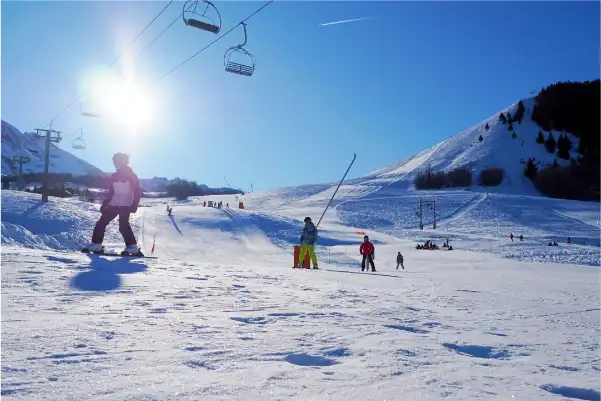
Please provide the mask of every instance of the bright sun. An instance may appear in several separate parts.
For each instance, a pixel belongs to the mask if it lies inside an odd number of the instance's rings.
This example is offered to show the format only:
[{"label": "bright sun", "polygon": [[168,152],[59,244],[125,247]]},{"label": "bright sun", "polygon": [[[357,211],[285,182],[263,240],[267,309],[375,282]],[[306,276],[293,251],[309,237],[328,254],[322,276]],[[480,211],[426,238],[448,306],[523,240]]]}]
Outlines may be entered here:
[{"label": "bright sun", "polygon": [[153,112],[153,106],[149,94],[145,92],[131,80],[125,80],[109,75],[104,75],[94,79],[91,83],[89,100],[86,105],[93,110],[89,110],[89,112],[112,120],[117,123],[124,125],[128,128],[135,130],[150,122]]}]

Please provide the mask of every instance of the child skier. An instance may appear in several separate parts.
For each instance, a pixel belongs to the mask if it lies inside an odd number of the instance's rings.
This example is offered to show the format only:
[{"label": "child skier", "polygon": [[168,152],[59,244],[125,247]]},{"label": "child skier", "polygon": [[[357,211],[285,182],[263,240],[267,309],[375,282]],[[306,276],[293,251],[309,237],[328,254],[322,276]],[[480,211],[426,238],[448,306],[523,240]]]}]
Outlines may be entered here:
[{"label": "child skier", "polygon": [[396,270],[398,270],[399,264],[404,270],[404,266],[403,264],[404,260],[403,256],[399,250],[397,257],[397,263]]},{"label": "child skier", "polygon": [[129,156],[124,153],[116,153],[113,157],[113,163],[117,171],[111,177],[107,197],[103,202],[100,210],[102,214],[95,226],[92,237],[92,242],[88,245],[87,249],[92,252],[102,251],[105,230],[109,223],[118,216],[119,218],[119,230],[123,237],[126,247],[124,252],[135,255],[140,253],[137,242],[129,222],[130,213],[136,213],[141,195],[141,191],[138,178],[129,165]]},{"label": "child skier", "polygon": [[360,247],[360,254],[363,255],[361,269],[363,272],[366,268],[369,272],[369,266],[366,267],[366,259],[372,267],[372,272],[375,272],[375,265],[373,259],[375,251],[374,245],[369,241],[369,237],[366,235],[363,242]]},{"label": "child skier", "polygon": [[299,260],[297,268],[301,268],[307,252],[309,253],[313,265],[313,269],[318,269],[318,263],[316,255],[314,250],[314,246],[317,240],[318,231],[316,227],[312,222],[310,217],[306,217],[304,220],[305,225],[302,231],[300,238],[301,248],[299,256]]}]

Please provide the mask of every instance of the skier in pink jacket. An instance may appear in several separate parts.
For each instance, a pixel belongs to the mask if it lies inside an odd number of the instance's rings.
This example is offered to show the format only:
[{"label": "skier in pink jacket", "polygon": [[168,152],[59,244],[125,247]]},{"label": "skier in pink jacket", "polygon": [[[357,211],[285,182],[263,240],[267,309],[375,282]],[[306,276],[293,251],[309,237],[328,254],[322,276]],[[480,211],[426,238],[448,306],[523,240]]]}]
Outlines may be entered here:
[{"label": "skier in pink jacket", "polygon": [[105,230],[109,223],[118,216],[119,218],[119,230],[123,237],[126,247],[124,252],[134,255],[140,252],[135,236],[129,222],[130,214],[136,212],[140,201],[141,191],[138,178],[129,165],[129,156],[124,153],[116,153],[113,157],[113,163],[117,171],[111,176],[108,190],[108,194],[100,209],[102,214],[95,226],[92,237],[92,243],[86,248],[91,252],[98,252],[103,250],[103,244]]}]

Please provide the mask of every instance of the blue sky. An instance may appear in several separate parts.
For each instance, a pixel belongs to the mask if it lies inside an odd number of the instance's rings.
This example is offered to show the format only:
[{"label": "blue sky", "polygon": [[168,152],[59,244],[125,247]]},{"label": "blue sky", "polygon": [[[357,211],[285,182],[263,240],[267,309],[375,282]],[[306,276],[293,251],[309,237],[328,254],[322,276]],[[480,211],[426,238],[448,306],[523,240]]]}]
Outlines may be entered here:
[{"label": "blue sky", "polygon": [[[213,34],[185,26],[180,20],[149,48],[139,52],[181,12],[183,3],[174,3],[133,46],[133,63],[117,63],[111,71],[118,73],[133,65],[138,83],[143,86],[158,111],[141,131],[133,133],[120,122],[81,117],[78,103],[53,124],[66,135],[61,146],[106,171],[112,171],[111,155],[118,151],[131,152],[133,168],[145,179],[153,176],[182,177],[212,186],[225,186],[224,177],[236,188],[261,189],[340,180],[355,151],[358,157],[348,178],[360,176],[414,154],[466,129],[537,89],[558,81],[595,79],[599,77],[599,2],[301,2],[275,1],[248,22],[248,48],[257,58],[256,73],[251,77],[233,75],[223,71],[224,50],[244,39],[241,27],[162,80],[157,79],[217,37]],[[126,52],[135,36],[168,2],[86,2],[82,1],[2,2],[2,118],[24,132],[43,127],[83,91],[90,75]],[[216,3],[223,17],[223,33],[263,4],[248,1]],[[81,126],[88,149],[71,150],[71,142]],[[326,26],[318,24],[362,17],[372,17],[358,22]]]}]

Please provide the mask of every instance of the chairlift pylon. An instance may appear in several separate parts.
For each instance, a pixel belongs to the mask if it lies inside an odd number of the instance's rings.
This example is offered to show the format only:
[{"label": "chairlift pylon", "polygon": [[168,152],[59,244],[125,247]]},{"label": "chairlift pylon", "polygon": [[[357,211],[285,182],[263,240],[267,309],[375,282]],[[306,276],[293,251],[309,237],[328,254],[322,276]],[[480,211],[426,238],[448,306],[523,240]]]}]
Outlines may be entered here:
[{"label": "chairlift pylon", "polygon": [[93,111],[94,110],[89,109],[89,106],[84,102],[80,104],[80,111],[81,115],[88,117],[99,118],[102,116],[98,113]]},{"label": "chairlift pylon", "polygon": [[[182,18],[185,24],[199,29],[218,34],[221,28],[222,21],[221,16],[216,6],[211,1],[205,0],[188,0],[184,5],[182,13]],[[206,7],[202,13],[196,11],[197,7],[201,6],[200,3],[205,3]],[[214,14],[213,18],[209,15]]]},{"label": "chairlift pylon", "polygon": [[[240,22],[244,29],[244,42],[239,45],[231,47],[225,52],[224,59],[225,71],[236,74],[246,76],[251,76],[254,71],[256,63],[256,59],[254,55],[247,51],[244,47],[247,42],[247,32],[245,22]],[[234,61],[235,59],[243,60],[245,61]]]},{"label": "chairlift pylon", "polygon": [[82,137],[83,137],[83,131],[80,127],[80,133],[79,137],[75,138],[72,142],[72,148],[80,150],[82,150],[86,148],[86,146],[85,142]]}]

